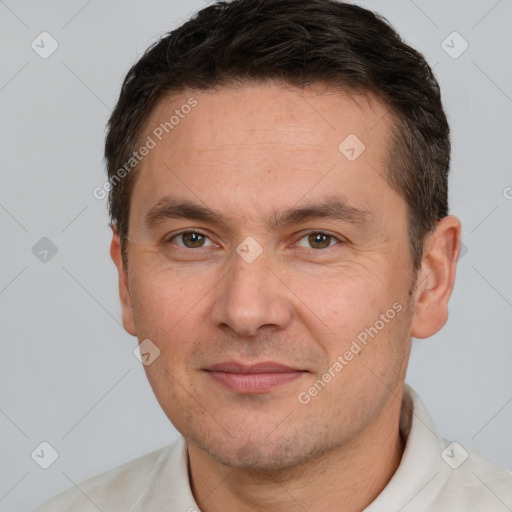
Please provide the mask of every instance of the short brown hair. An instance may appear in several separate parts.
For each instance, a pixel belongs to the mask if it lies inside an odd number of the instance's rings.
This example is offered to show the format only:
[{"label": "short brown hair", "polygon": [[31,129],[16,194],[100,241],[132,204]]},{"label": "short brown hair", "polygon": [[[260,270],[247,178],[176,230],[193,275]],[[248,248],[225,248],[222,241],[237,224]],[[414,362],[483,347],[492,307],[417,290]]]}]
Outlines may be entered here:
[{"label": "short brown hair", "polygon": [[439,85],[424,57],[405,43],[389,23],[379,15],[358,6],[331,0],[235,0],[218,2],[199,11],[195,16],[151,46],[129,71],[124,81],[118,102],[109,120],[105,148],[105,156],[110,184],[109,207],[112,225],[120,234],[124,262],[127,262],[127,241],[130,204],[136,169],[120,179],[117,173],[129,160],[158,101],[165,95],[187,89],[204,90],[237,83],[278,80],[299,88],[319,82],[335,87],[375,94],[388,106],[395,120],[388,158],[386,181],[406,200],[408,206],[410,247],[414,269],[420,266],[424,238],[448,212],[447,184],[450,156],[449,127],[441,102]]}]

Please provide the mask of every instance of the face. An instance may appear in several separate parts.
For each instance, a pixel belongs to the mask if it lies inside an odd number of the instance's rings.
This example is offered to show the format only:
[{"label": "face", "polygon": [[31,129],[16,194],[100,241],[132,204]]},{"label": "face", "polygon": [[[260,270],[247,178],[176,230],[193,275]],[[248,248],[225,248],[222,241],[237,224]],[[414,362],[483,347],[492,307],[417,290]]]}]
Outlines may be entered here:
[{"label": "face", "polygon": [[[393,390],[400,389],[404,377],[414,312],[413,274],[407,232],[408,220],[406,202],[384,180],[391,120],[384,105],[372,97],[310,88],[300,91],[282,84],[271,83],[176,95],[162,100],[153,113],[142,141],[150,137],[157,143],[142,160],[133,192],[129,222],[128,268],[124,269],[118,259],[124,327],[141,341],[149,339],[161,352],[145,369],[157,399],[172,423],[188,440],[216,460],[235,467],[274,469],[290,467],[349,442],[386,408]],[[181,120],[158,139],[153,131],[168,121],[178,108]]]}]

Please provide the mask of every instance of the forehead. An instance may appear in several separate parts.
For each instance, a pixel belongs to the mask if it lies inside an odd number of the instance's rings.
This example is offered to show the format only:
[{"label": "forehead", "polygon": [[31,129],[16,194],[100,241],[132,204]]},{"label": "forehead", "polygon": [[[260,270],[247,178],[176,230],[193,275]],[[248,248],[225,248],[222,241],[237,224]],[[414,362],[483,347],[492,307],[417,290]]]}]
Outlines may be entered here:
[{"label": "forehead", "polygon": [[[171,122],[169,133],[163,132],[163,136],[169,135],[178,143],[186,137],[190,148],[203,149],[207,146],[220,145],[227,142],[240,147],[261,142],[278,143],[283,140],[290,145],[290,134],[295,132],[295,142],[318,148],[337,148],[340,137],[350,134],[356,134],[368,144],[383,142],[382,138],[392,122],[388,107],[373,94],[332,88],[318,83],[302,89],[280,82],[268,81],[260,84],[249,83],[203,91],[186,91],[166,96],[159,101],[151,115],[145,131],[146,136],[163,124]],[[197,102],[197,106],[190,109],[186,106],[193,99]],[[188,126],[188,130],[178,129],[180,124]],[[249,130],[252,136],[247,136]]]},{"label": "forehead", "polygon": [[324,191],[332,196],[337,190],[345,197],[355,198],[354,206],[364,206],[364,201],[382,202],[387,194],[377,195],[386,186],[388,195],[393,193],[384,179],[388,158],[388,140],[393,121],[385,104],[373,95],[329,89],[320,85],[300,89],[280,83],[270,82],[204,91],[186,91],[164,97],[152,112],[141,140],[153,139],[156,145],[140,163],[131,201],[151,207],[164,195],[171,193],[227,209],[234,206],[243,215],[244,205],[278,210],[280,205],[293,204],[305,197],[313,199]]}]

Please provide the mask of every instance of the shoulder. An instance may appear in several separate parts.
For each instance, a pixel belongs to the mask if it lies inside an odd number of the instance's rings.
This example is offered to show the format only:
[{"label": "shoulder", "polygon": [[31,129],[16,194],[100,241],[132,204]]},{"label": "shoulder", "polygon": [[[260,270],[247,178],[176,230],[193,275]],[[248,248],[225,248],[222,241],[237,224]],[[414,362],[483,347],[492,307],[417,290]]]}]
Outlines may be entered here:
[{"label": "shoulder", "polygon": [[494,464],[471,450],[466,450],[467,458],[460,466],[449,469],[450,473],[438,497],[438,502],[440,509],[444,510],[446,505],[456,504],[466,510],[485,510],[490,512],[506,510],[512,508],[512,472]]},{"label": "shoulder", "polygon": [[421,512],[425,511],[434,512],[473,511],[500,512],[512,509],[512,472],[494,464],[456,441],[450,441],[439,436],[434,423],[421,400],[411,387],[405,385],[400,422],[400,430],[406,443],[400,466],[386,488],[377,499],[374,506],[367,510],[399,510]]},{"label": "shoulder", "polygon": [[185,446],[182,438],[173,445],[156,450],[82,482],[66,490],[34,510],[34,512],[95,512],[99,510],[112,511],[128,510],[148,493],[166,470],[173,465],[177,467]]}]

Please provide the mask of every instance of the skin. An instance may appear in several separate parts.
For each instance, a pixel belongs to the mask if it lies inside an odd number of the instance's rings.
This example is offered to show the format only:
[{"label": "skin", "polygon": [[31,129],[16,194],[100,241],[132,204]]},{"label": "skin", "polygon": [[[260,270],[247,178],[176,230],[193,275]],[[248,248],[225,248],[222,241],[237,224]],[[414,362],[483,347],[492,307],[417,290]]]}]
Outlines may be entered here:
[{"label": "skin", "polygon": [[[149,338],[161,350],[160,356],[144,370],[164,412],[187,440],[192,491],[202,510],[333,511],[342,503],[346,512],[362,510],[378,496],[398,467],[404,447],[398,427],[403,386],[412,337],[430,337],[445,324],[460,243],[460,222],[453,216],[444,217],[425,241],[421,270],[413,271],[407,232],[408,218],[406,202],[384,179],[389,136],[393,121],[384,105],[373,96],[311,87],[301,90],[274,81],[263,84],[221,88],[207,92],[189,91],[163,99],[154,111],[141,141],[193,95],[198,104],[141,162],[131,201],[127,267],[122,262],[119,235],[114,231],[110,252],[119,272],[119,286],[124,328],[141,341]],[[250,364],[271,360],[303,371],[297,379],[260,394],[237,393],[218,384],[204,368],[230,359]],[[308,218],[286,225],[270,227],[266,220],[288,208],[301,207],[335,197],[366,213],[364,222],[326,218]],[[397,302],[403,308],[305,405],[298,401],[298,394],[308,390],[350,347],[353,340]],[[220,225],[201,219],[165,218],[150,228],[143,223],[147,212],[165,196],[191,201],[214,210],[224,217]],[[355,161],[349,161],[337,147],[350,134],[355,134],[367,147]],[[249,264],[235,250],[250,235],[264,252]],[[182,230],[197,230],[207,238],[192,239],[172,236]],[[311,241],[309,234],[320,231],[332,236]]]}]

